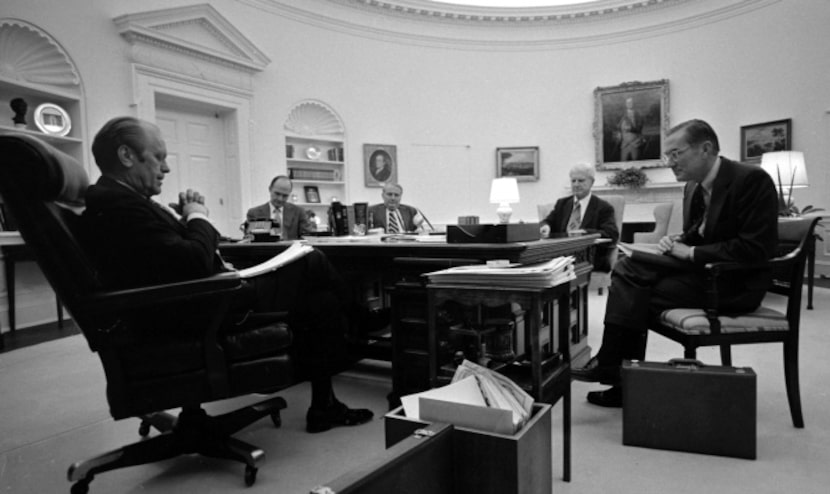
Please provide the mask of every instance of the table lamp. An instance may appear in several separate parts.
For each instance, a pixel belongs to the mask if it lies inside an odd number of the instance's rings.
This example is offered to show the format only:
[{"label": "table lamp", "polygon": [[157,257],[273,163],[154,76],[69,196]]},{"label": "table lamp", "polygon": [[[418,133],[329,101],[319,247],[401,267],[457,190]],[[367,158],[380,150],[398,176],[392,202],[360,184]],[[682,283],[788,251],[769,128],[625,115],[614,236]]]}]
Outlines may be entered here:
[{"label": "table lamp", "polygon": [[499,204],[496,211],[499,218],[499,223],[509,223],[510,218],[512,211],[510,204],[519,202],[519,195],[518,186],[516,178],[510,177],[493,179],[491,186],[490,197],[490,203]]},{"label": "table lamp", "polygon": [[794,205],[792,201],[792,192],[794,188],[804,188],[809,185],[803,153],[796,151],[779,151],[764,153],[762,157],[761,166],[773,179],[777,185],[779,196],[779,214],[787,216]]}]

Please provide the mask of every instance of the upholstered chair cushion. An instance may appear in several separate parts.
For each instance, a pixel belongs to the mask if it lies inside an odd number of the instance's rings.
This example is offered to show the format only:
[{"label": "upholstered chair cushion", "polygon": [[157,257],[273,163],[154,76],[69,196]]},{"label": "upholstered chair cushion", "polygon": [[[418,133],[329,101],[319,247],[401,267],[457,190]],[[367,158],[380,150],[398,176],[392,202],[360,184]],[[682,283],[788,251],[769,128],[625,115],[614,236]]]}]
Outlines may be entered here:
[{"label": "upholstered chair cushion", "polygon": [[[720,316],[721,332],[725,334],[734,333],[765,332],[774,331],[789,331],[789,325],[784,313],[765,307],[760,307],[753,312],[736,316]],[[703,309],[693,309],[683,308],[664,311],[660,317],[661,324],[690,335],[707,335],[711,333],[709,321]]]}]

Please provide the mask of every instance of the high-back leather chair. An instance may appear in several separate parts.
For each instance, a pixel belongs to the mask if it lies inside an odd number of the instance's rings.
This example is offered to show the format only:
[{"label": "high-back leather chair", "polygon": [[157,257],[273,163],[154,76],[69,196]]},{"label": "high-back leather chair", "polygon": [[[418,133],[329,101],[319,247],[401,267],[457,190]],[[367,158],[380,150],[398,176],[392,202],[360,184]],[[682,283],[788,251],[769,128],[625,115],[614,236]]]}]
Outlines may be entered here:
[{"label": "high-back leather chair", "polygon": [[[246,463],[245,482],[253,485],[263,451],[230,436],[260,418],[270,415],[275,425],[280,426],[280,410],[287,405],[280,396],[217,417],[208,417],[201,404],[254,392],[271,393],[292,385],[291,334],[282,314],[267,315],[236,322],[226,316],[231,298],[242,283],[237,273],[225,273],[192,281],[117,291],[108,290],[99,280],[92,260],[87,257],[81,241],[83,224],[79,216],[88,179],[84,169],[75,160],[33,136],[18,134],[0,135],[0,194],[17,221],[22,238],[35,254],[39,266],[80,329],[93,352],[98,352],[107,380],[106,394],[113,419],[140,417],[139,435],[147,437],[153,425],[161,434],[72,465],[68,474],[73,494],[86,493],[94,475],[117,468],[153,462],[183,454],[197,453]],[[163,411],[180,407],[182,411],[177,418]],[[165,314],[177,313],[175,328]]]},{"label": "high-back leather chair", "polygon": [[[804,272],[807,255],[807,242],[811,240],[816,224],[822,217],[779,220],[778,232],[780,246],[796,246],[766,263],[753,264],[732,262],[722,262],[707,264],[706,271],[711,286],[707,291],[707,304],[705,309],[679,308],[664,311],[652,325],[651,330],[683,345],[685,358],[695,358],[697,346],[719,346],[723,365],[731,365],[731,345],[759,343],[782,343],[786,387],[793,425],[798,428],[804,427],[800,396],[798,370],[799,366],[798,351],[801,305]],[[744,314],[727,314],[717,311],[718,301],[717,280],[743,270],[755,271],[770,268],[773,274],[773,282],[768,291],[785,297],[786,307],[784,312],[772,308],[765,302],[753,312]]]}]

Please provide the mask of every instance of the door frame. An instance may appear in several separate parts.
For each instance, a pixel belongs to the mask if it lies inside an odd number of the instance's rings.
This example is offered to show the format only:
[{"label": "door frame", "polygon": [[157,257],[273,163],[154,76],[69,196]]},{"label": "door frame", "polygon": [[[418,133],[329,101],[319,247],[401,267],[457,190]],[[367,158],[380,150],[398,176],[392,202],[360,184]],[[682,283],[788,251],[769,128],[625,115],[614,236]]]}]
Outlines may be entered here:
[{"label": "door frame", "polygon": [[[251,92],[174,73],[165,70],[134,63],[132,67],[133,76],[134,102],[137,117],[154,123],[156,116],[157,96],[161,95],[221,109],[218,113],[223,125],[225,141],[225,156],[219,158],[226,162],[227,172],[226,177],[229,182],[227,201],[230,221],[240,225],[244,219],[244,210],[252,199],[251,194],[252,186],[249,182],[252,175],[250,136],[247,124],[250,120]],[[245,176],[248,182],[243,186]]]}]

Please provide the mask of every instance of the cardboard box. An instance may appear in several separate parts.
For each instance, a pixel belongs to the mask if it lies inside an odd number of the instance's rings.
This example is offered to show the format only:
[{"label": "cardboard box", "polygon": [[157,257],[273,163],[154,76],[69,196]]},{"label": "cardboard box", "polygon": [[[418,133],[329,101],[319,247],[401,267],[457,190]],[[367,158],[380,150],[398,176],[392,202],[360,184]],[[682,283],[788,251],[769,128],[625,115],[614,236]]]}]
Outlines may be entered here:
[{"label": "cardboard box", "polygon": [[[552,464],[551,405],[542,403],[533,404],[533,415],[521,430],[514,434],[501,434],[481,431],[458,426],[453,430],[453,457],[455,484],[458,493],[497,494],[546,494],[552,492]],[[424,420],[415,420],[404,416],[403,408],[399,407],[385,415],[386,448],[390,447],[429,423]]]},{"label": "cardboard box", "polygon": [[539,223],[508,223],[506,224],[484,224],[462,225],[447,225],[447,243],[507,243],[540,240]]}]

